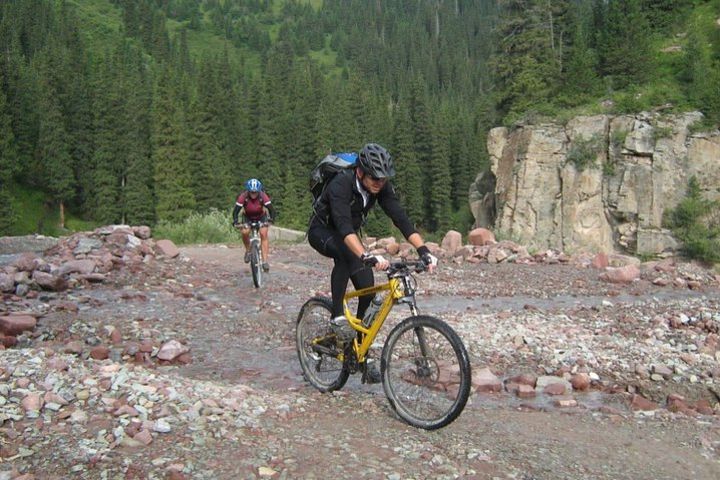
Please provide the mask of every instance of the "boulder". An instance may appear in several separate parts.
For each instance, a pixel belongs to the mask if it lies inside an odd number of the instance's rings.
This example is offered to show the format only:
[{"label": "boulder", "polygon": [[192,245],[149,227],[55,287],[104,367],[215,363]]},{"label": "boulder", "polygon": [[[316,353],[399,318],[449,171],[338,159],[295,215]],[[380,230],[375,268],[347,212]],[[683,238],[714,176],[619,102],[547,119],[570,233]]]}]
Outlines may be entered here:
[{"label": "boulder", "polygon": [[480,246],[497,243],[495,237],[492,231],[484,228],[474,228],[468,235],[468,242],[472,245]]},{"label": "boulder", "polygon": [[163,239],[156,242],[155,246],[159,253],[169,258],[175,258],[180,254],[179,250],[172,241],[167,239]]},{"label": "boulder", "polygon": [[63,291],[68,288],[68,284],[66,280],[59,276],[48,273],[42,272],[37,270],[33,272],[32,278],[39,287],[45,290],[56,291]]},{"label": "boulder", "polygon": [[0,333],[7,335],[18,335],[25,331],[30,331],[34,329],[37,322],[36,318],[30,315],[14,314],[10,314],[12,315],[0,316]]},{"label": "boulder", "polygon": [[451,230],[446,233],[441,243],[441,247],[448,255],[452,256],[458,249],[462,247],[462,235],[459,231]]}]

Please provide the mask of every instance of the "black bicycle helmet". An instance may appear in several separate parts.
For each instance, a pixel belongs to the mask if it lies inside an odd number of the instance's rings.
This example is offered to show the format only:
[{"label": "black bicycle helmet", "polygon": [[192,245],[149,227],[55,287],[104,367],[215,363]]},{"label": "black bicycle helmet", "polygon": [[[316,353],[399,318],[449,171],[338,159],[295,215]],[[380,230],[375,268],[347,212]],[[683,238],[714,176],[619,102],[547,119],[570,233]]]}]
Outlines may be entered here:
[{"label": "black bicycle helmet", "polygon": [[366,173],[376,178],[387,178],[395,176],[395,170],[391,156],[387,150],[378,144],[370,143],[365,145],[359,153],[358,159],[358,163],[361,169]]}]

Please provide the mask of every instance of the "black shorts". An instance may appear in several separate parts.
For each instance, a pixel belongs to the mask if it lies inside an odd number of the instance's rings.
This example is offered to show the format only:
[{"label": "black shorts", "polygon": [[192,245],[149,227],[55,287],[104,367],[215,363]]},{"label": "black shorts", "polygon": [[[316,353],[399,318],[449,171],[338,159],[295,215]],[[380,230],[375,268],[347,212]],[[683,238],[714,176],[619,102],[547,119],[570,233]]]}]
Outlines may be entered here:
[{"label": "black shorts", "polygon": [[325,257],[332,258],[338,263],[346,265],[350,274],[352,275],[366,267],[360,258],[351,251],[344,242],[344,240],[338,232],[324,225],[313,225],[308,232],[308,241],[313,248]]}]

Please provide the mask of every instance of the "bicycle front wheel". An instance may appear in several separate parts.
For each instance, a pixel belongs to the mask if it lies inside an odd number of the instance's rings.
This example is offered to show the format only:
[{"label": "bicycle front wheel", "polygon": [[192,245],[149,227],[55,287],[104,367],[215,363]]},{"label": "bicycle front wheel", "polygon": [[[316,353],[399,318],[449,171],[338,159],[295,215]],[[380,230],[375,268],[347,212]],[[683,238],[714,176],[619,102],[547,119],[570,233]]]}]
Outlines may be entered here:
[{"label": "bicycle front wheel", "polygon": [[253,283],[256,288],[260,288],[262,285],[261,253],[259,246],[257,242],[253,242],[251,249],[251,268]]},{"label": "bicycle front wheel", "polygon": [[429,316],[416,316],[405,319],[390,332],[383,348],[381,363],[381,370],[384,390],[393,408],[402,419],[413,426],[429,430],[433,430],[446,426],[457,418],[465,407],[471,389],[471,368],[467,352],[460,338],[452,328],[440,319]]},{"label": "bicycle front wheel", "polygon": [[304,304],[298,316],[296,328],[296,348],[304,376],[310,384],[322,392],[329,392],[343,388],[349,376],[349,371],[344,361],[342,346],[333,332],[330,323],[332,307],[330,299],[323,297],[313,297]]}]

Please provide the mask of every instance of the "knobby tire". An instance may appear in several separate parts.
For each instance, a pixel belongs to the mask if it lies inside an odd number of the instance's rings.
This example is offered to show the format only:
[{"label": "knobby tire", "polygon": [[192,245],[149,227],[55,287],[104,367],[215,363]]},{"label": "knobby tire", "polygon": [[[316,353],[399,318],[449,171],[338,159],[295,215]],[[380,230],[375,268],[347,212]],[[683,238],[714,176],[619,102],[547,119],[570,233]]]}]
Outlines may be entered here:
[{"label": "knobby tire", "polygon": [[260,288],[262,284],[261,253],[257,242],[252,242],[251,253],[251,268],[253,283],[256,288]]},{"label": "knobby tire", "polygon": [[418,428],[433,430],[446,426],[456,419],[463,410],[469,397],[471,385],[471,369],[468,354],[459,336],[450,326],[440,319],[430,316],[413,316],[402,321],[389,334],[382,351],[381,368],[383,387],[392,407],[401,419]]},{"label": "knobby tire", "polygon": [[299,359],[305,379],[314,387],[322,392],[330,392],[341,389],[347,381],[350,373],[346,362],[342,361],[338,358],[341,353],[341,347],[330,325],[332,306],[331,299],[324,297],[313,297],[306,302],[301,309],[297,319],[296,330],[296,347]]}]

